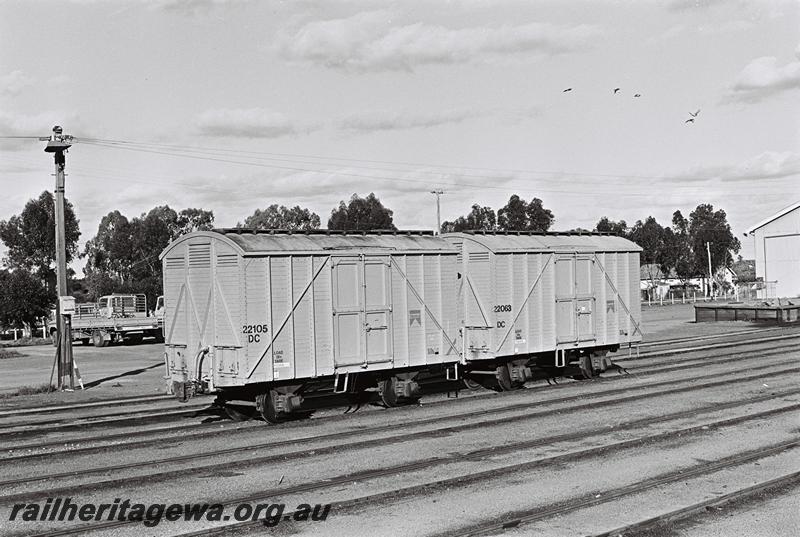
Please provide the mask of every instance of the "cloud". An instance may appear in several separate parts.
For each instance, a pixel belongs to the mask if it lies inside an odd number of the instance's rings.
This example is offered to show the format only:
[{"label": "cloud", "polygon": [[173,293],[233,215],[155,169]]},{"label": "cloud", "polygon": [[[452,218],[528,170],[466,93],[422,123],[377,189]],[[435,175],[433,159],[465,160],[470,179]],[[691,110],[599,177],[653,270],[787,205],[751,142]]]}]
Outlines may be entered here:
[{"label": "cloud", "polygon": [[667,9],[671,11],[678,11],[676,12],[698,9],[707,9],[719,4],[730,3],[739,3],[737,2],[731,2],[728,0],[670,0],[667,4]]},{"label": "cloud", "polygon": [[723,166],[704,166],[691,169],[681,174],[665,177],[667,182],[697,182],[715,180],[726,182],[754,182],[766,179],[780,179],[800,175],[800,153],[792,152],[784,152],[766,151],[760,154],[733,165]]},{"label": "cloud", "polygon": [[5,75],[0,76],[0,95],[13,97],[19,95],[27,87],[33,85],[34,79],[30,77],[20,70],[15,70]]},{"label": "cloud", "polygon": [[800,174],[800,153],[790,152],[780,152],[766,151],[741,163],[721,176],[722,181],[753,181],[770,178],[784,178]]},{"label": "cloud", "polygon": [[769,56],[754,59],[741,71],[727,93],[725,100],[742,102],[755,103],[789,90],[800,89],[800,58],[796,61],[790,62],[784,65],[779,65],[776,57]]},{"label": "cloud", "polygon": [[700,23],[689,25],[683,23],[675,25],[669,28],[661,34],[650,37],[646,42],[653,43],[675,39],[681,39],[694,38],[706,36],[707,37],[732,33],[742,33],[750,30],[756,26],[756,23],[750,20],[738,19],[720,22],[704,21]]},{"label": "cloud", "polygon": [[247,109],[215,109],[206,111],[198,116],[196,122],[200,134],[207,136],[246,138],[273,138],[306,134],[326,128],[354,134],[387,131],[393,131],[429,128],[444,125],[461,123],[472,119],[496,115],[504,117],[506,122],[518,122],[540,115],[540,110],[536,107],[530,107],[481,109],[467,108],[458,108],[428,112],[399,111],[392,109],[370,110],[343,116],[326,122],[299,121],[279,113],[259,108]]},{"label": "cloud", "polygon": [[61,75],[57,75],[50,78],[46,82],[48,86],[52,86],[56,85],[61,86],[73,83],[73,79],[70,75],[62,74]]},{"label": "cloud", "polygon": [[425,114],[416,114],[405,112],[385,110],[381,111],[367,111],[342,118],[335,122],[336,127],[344,131],[366,132],[400,130],[419,128],[426,128],[448,124],[460,123],[466,120],[487,115],[486,111],[467,109],[451,109]]},{"label": "cloud", "polygon": [[288,59],[313,63],[330,68],[356,72],[377,71],[412,71],[420,66],[438,64],[455,64],[471,62],[487,62],[515,55],[556,55],[589,47],[600,33],[597,27],[588,25],[564,26],[545,23],[533,23],[495,27],[475,27],[455,29],[433,24],[417,23],[402,25],[393,25],[393,14],[383,11],[372,11],[341,19],[323,20],[308,22],[292,34],[286,33],[278,38],[277,49]]},{"label": "cloud", "polygon": [[196,122],[201,134],[208,136],[251,138],[273,138],[296,135],[314,130],[315,126],[307,125],[303,126],[281,114],[260,108],[250,109],[216,109],[208,110],[199,115]]},{"label": "cloud", "polygon": [[241,5],[249,2],[252,0],[154,0],[150,6],[167,12],[171,12],[183,15],[195,15],[209,11],[214,8]]}]

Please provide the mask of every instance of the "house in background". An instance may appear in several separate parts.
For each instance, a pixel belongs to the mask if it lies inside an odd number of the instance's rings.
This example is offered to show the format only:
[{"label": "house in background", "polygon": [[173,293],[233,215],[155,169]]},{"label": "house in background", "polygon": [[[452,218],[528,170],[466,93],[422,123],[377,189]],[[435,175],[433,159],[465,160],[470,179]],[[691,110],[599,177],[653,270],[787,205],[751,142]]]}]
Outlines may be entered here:
[{"label": "house in background", "polygon": [[[702,297],[708,295],[708,289],[706,279],[700,276],[683,281],[679,278],[673,268],[666,276],[657,264],[645,264],[640,266],[640,287],[642,300],[667,300],[673,297],[677,299]],[[756,298],[756,289],[763,289],[763,282],[756,282],[755,267],[755,261],[742,259],[733,263],[731,267],[720,267],[714,275],[714,289],[713,296],[717,297],[722,296],[733,298],[751,299]]]},{"label": "house in background", "polygon": [[764,281],[765,285],[762,298],[785,297],[800,297],[800,201],[756,224],[745,233],[753,238],[756,256],[756,276]]},{"label": "house in background", "polygon": [[686,285],[684,289],[684,281],[679,278],[673,268],[669,274],[663,274],[658,264],[644,264],[640,266],[640,287],[642,300],[657,300],[670,298],[670,291],[673,297],[679,298],[683,297],[685,292],[687,297],[702,296],[702,278],[692,278],[685,282]]}]

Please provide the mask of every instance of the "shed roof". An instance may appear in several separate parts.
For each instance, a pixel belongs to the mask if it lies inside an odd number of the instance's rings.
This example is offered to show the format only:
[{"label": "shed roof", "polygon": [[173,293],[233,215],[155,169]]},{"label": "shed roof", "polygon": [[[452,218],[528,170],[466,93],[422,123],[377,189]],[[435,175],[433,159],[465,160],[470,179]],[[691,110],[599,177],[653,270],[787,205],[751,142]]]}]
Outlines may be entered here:
[{"label": "shed roof", "polygon": [[746,233],[749,234],[753,233],[754,231],[787,214],[799,208],[800,208],[800,201],[783,209],[777,213],[769,217],[750,228]]},{"label": "shed roof", "polygon": [[472,240],[495,252],[526,251],[589,251],[593,252],[612,251],[638,252],[642,249],[633,242],[618,236],[601,233],[524,233],[510,232],[486,233],[462,232],[441,235],[447,239],[459,238]]}]

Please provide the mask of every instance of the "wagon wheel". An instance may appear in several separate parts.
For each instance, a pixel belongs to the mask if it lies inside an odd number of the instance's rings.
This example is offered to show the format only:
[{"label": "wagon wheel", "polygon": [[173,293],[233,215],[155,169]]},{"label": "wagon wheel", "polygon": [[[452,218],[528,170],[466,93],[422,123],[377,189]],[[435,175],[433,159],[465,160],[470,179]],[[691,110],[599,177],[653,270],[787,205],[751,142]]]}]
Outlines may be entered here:
[{"label": "wagon wheel", "polygon": [[494,391],[513,391],[521,388],[522,384],[514,382],[511,379],[508,365],[497,366],[495,375],[497,380],[497,384]]},{"label": "wagon wheel", "polygon": [[[258,394],[255,399],[256,405],[256,409],[263,419],[270,424],[275,424],[294,419],[308,418],[313,414],[313,410],[301,409],[302,399],[301,395],[305,388],[303,385],[291,385],[268,389],[266,392]],[[300,401],[289,403],[289,398],[293,396],[301,396]],[[289,405],[288,408],[284,405]]]},{"label": "wagon wheel", "polygon": [[398,395],[397,390],[397,384],[398,380],[411,381],[416,377],[416,373],[404,374],[390,377],[384,380],[378,382],[378,390],[379,396],[383,404],[387,407],[393,407],[417,403],[420,399],[419,386],[417,385],[413,395],[409,397]]},{"label": "wagon wheel", "polygon": [[398,398],[396,392],[396,386],[395,377],[389,377],[389,378],[378,382],[378,390],[380,399],[386,407],[394,407],[398,406]]},{"label": "wagon wheel", "polygon": [[273,390],[269,390],[265,393],[261,393],[256,396],[256,409],[265,421],[271,424],[275,424],[279,423],[285,419],[285,413],[279,412],[276,407],[275,400],[277,393]]},{"label": "wagon wheel", "polygon": [[582,355],[579,358],[578,366],[579,364],[580,374],[573,377],[578,380],[587,380],[593,378],[594,372],[591,357],[590,355]]},{"label": "wagon wheel", "polygon": [[251,407],[246,407],[242,405],[232,405],[225,402],[222,406],[224,411],[229,418],[234,421],[240,422],[252,420],[254,418],[255,410]]},{"label": "wagon wheel", "polygon": [[461,379],[463,384],[468,390],[475,391],[482,389],[483,387],[479,382],[471,378],[465,376]]}]

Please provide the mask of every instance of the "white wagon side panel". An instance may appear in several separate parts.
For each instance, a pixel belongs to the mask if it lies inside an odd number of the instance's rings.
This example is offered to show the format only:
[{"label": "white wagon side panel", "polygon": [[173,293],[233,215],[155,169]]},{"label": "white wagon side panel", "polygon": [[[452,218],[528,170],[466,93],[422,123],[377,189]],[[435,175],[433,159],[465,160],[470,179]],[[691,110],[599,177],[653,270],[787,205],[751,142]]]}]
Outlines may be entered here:
[{"label": "white wagon side panel", "polygon": [[557,235],[552,236],[453,234],[443,236],[462,251],[459,316],[464,322],[466,333],[465,349],[468,359],[477,360],[547,352],[562,348],[573,349],[624,345],[641,340],[640,324],[641,312],[638,297],[638,281],[632,276],[638,269],[639,247],[618,237]]},{"label": "white wagon side panel", "polygon": [[173,381],[205,381],[218,388],[242,387],[248,384],[274,382],[289,383],[342,373],[421,367],[459,360],[457,304],[452,298],[457,283],[456,252],[446,241],[430,236],[342,236],[199,232],[178,239],[164,251],[167,346]]}]

